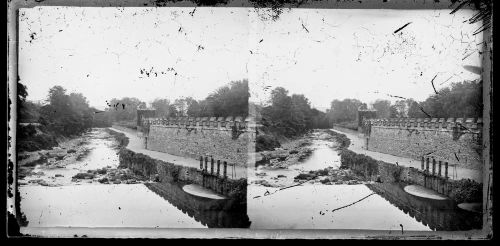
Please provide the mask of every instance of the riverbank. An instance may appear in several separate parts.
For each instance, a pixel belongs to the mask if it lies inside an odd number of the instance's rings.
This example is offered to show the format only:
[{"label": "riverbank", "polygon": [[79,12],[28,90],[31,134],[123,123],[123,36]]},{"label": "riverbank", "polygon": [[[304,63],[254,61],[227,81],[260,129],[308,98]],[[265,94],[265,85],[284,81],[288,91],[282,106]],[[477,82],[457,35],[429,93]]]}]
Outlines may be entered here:
[{"label": "riverbank", "polygon": [[[392,163],[373,158],[367,155],[358,153],[347,148],[340,151],[341,161],[342,168],[353,171],[357,177],[366,181],[373,181],[386,183],[403,182],[410,184],[415,184],[429,189],[446,196],[457,203],[473,203],[482,202],[482,184],[471,179],[464,178],[459,180],[454,180],[435,175],[411,166],[400,166],[398,162]],[[341,141],[346,138],[347,135],[337,132],[333,135]]]},{"label": "riverbank", "polygon": [[81,160],[89,153],[90,149],[87,145],[90,137],[89,135],[85,134],[72,139],[68,139],[59,143],[58,146],[52,147],[52,149],[46,150],[29,151],[21,152],[18,155],[17,163],[18,173],[18,179],[22,179],[28,176],[37,175],[33,171],[37,165],[42,165],[48,168],[62,168],[73,162]]},{"label": "riverbank", "polygon": [[[399,167],[400,166],[412,167],[416,169],[421,168],[421,160],[415,160],[415,159],[397,156],[368,150],[366,147],[366,138],[362,133],[353,130],[335,126],[331,131],[339,133],[339,136],[343,135],[350,140],[350,145],[346,148],[356,153],[371,157],[376,160],[382,161],[395,164],[397,163]],[[455,180],[466,179],[470,179],[475,181],[482,184],[483,175],[482,177],[482,170],[477,170],[469,169],[458,166],[454,166],[452,169],[450,166],[450,178]]]},{"label": "riverbank", "polygon": [[[199,168],[200,164],[199,160],[181,156],[177,156],[162,152],[157,151],[153,151],[145,148],[144,138],[140,136],[140,132],[131,129],[113,125],[113,127],[109,128],[110,130],[120,134],[124,134],[124,136],[114,135],[121,139],[126,138],[129,140],[118,140],[121,141],[128,141],[125,148],[134,152],[134,153],[138,153],[143,154],[155,159],[182,166],[195,168]],[[247,168],[239,165],[235,165],[234,168],[232,166],[228,166],[227,172],[228,178],[238,180],[236,179],[247,178]]]},{"label": "riverbank", "polygon": [[92,131],[85,134],[80,137],[63,142],[58,147],[51,150],[45,150],[29,153],[30,157],[20,161],[19,166],[19,176],[18,181],[21,186],[32,185],[36,185],[54,187],[76,184],[90,184],[94,183],[107,184],[133,184],[146,182],[146,179],[133,173],[127,168],[120,167],[118,162],[117,151],[124,146],[126,146],[126,138],[111,134],[112,133],[109,129],[97,128]]},{"label": "riverbank", "polygon": [[349,146],[349,139],[331,130],[318,129],[308,134],[301,138],[282,144],[282,148],[277,149],[273,151],[268,151],[258,152],[261,156],[260,162],[256,168],[255,173],[251,180],[251,184],[268,187],[274,187],[283,188],[297,185],[308,184],[331,185],[352,185],[365,183],[363,179],[350,170],[340,169],[340,159],[337,152]]},{"label": "riverbank", "polygon": [[256,166],[264,165],[266,168],[273,169],[287,168],[289,166],[297,164],[301,162],[311,155],[314,149],[313,142],[315,140],[331,141],[336,146],[330,146],[333,148],[337,147],[336,142],[334,142],[334,137],[326,130],[317,130],[304,135],[299,138],[287,141],[288,142],[281,143],[281,147],[271,151],[265,151],[257,152],[256,162]]}]

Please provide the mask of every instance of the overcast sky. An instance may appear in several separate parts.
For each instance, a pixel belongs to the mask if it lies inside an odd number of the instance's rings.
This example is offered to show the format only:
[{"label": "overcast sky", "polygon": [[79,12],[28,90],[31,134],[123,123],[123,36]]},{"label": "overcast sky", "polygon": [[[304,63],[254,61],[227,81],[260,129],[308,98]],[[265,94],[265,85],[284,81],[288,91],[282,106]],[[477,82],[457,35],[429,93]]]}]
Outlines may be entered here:
[{"label": "overcast sky", "polygon": [[[201,100],[217,88],[234,80],[248,79],[246,68],[248,56],[248,39],[249,27],[248,10],[241,8],[199,8],[190,16],[194,8],[93,8],[44,7],[20,10],[19,37],[19,66],[21,82],[27,85],[30,100],[39,100],[45,98],[50,87],[60,85],[72,92],[82,92],[92,105],[103,109],[106,105],[106,100],[128,96],[137,98],[149,102],[158,97],[172,99],[190,96]],[[141,69],[147,70],[149,77],[144,71],[141,75]],[[34,32],[34,38],[29,37]]]},{"label": "overcast sky", "polygon": [[[316,108],[325,109],[333,99],[357,98],[368,103],[378,98],[393,100],[388,94],[423,100],[434,92],[430,81],[435,77],[436,90],[457,81],[476,79],[480,76],[463,69],[464,64],[480,66],[481,35],[471,35],[480,26],[463,22],[472,16],[473,11],[461,10],[450,16],[450,10],[363,10],[299,9],[285,10],[277,21],[265,19],[254,8],[198,8],[193,12],[194,8],[92,8],[45,7],[20,10],[19,33],[19,74],[22,82],[28,86],[29,100],[43,100],[51,86],[60,85],[72,92],[82,92],[93,106],[104,109],[106,100],[128,96],[135,97],[147,102],[159,97],[172,99],[190,96],[200,100],[217,88],[231,81],[248,78],[251,86],[251,101],[266,102],[272,87],[283,86],[292,93],[305,94]],[[397,33],[393,32],[409,22],[407,26]]]},{"label": "overcast sky", "polygon": [[[251,18],[251,40],[264,40],[260,43],[251,43],[255,55],[250,62],[253,72],[249,73],[250,81],[255,83],[254,90],[254,101],[265,101],[270,90],[266,90],[266,86],[283,86],[293,93],[305,94],[311,101],[313,106],[323,109],[334,99],[356,98],[368,104],[379,98],[394,101],[398,99],[386,94],[424,100],[434,92],[430,81],[437,75],[434,81],[437,90],[454,82],[479,78],[480,76],[463,69],[463,65],[472,65],[481,66],[479,51],[481,47],[482,35],[472,35],[481,24],[473,25],[463,22],[473,16],[473,11],[462,10],[450,16],[450,10],[368,10],[294,9],[282,14],[278,21],[263,21],[256,17]],[[397,33],[395,31],[411,21],[411,23]]]}]

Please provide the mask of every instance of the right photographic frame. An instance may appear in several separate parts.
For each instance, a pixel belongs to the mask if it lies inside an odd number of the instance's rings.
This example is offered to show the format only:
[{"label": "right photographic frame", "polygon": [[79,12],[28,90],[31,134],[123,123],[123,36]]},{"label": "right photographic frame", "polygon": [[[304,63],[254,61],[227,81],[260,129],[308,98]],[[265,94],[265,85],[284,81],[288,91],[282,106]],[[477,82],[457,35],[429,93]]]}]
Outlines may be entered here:
[{"label": "right photographic frame", "polygon": [[484,5],[463,2],[450,8],[430,9],[339,9],[305,8],[284,9],[275,17],[260,9],[251,12],[249,84],[251,95],[249,105],[257,123],[255,163],[248,173],[247,206],[251,229],[320,229],[381,230],[401,235],[408,231],[487,231],[491,229],[491,190],[492,174],[490,149],[491,28]]}]

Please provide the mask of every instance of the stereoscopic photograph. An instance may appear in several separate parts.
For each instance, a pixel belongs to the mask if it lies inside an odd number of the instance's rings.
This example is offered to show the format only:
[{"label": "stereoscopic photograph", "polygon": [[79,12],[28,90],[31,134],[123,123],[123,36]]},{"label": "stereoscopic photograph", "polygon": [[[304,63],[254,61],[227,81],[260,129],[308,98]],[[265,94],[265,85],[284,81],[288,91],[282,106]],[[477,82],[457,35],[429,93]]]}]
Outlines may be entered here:
[{"label": "stereoscopic photograph", "polygon": [[9,175],[7,204],[9,237],[59,237],[222,238],[314,238],[483,239],[492,238],[492,151],[490,146],[492,26],[491,1],[400,1],[284,1],[263,2],[121,1],[87,3],[46,0],[9,3],[8,89],[11,102],[9,110]]}]

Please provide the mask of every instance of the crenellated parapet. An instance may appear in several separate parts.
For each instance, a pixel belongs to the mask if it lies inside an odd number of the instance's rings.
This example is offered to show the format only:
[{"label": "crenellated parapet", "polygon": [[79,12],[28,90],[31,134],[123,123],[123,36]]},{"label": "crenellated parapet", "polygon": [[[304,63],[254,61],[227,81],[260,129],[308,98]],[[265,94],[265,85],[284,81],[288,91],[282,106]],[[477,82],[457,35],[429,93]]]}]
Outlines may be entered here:
[{"label": "crenellated parapet", "polygon": [[370,125],[371,126],[397,127],[402,128],[411,128],[434,129],[445,129],[452,130],[457,129],[468,131],[481,131],[483,124],[482,118],[387,118],[382,119],[370,119],[364,120],[363,124],[366,126]]},{"label": "crenellated parapet", "polygon": [[236,129],[240,131],[249,131],[254,130],[256,126],[255,121],[251,116],[244,118],[240,116],[233,117],[232,115],[228,117],[180,117],[158,118],[143,118],[142,124],[145,126],[161,126],[169,128],[184,128],[209,129],[228,130],[232,130]]}]

